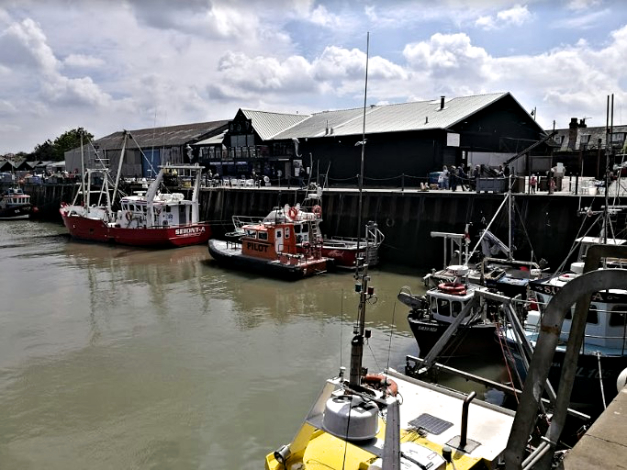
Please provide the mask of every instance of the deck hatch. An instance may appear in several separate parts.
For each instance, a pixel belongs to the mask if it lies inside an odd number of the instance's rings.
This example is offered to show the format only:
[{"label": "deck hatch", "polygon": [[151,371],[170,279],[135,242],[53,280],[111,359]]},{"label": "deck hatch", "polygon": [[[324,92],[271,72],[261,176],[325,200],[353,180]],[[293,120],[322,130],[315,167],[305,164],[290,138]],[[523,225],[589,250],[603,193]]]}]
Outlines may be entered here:
[{"label": "deck hatch", "polygon": [[438,435],[442,433],[451,427],[453,423],[433,416],[427,413],[424,413],[415,419],[409,422],[409,424],[417,428],[421,428],[431,434]]}]

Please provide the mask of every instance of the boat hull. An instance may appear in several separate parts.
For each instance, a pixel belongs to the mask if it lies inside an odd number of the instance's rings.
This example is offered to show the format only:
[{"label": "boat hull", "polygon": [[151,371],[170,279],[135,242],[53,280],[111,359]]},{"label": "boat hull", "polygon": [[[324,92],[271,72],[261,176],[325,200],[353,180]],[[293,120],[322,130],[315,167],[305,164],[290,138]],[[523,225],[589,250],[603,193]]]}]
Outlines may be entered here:
[{"label": "boat hull", "polygon": [[[460,325],[457,331],[450,339],[438,357],[459,357],[484,356],[499,352],[499,346],[495,339],[496,326],[492,323],[473,323],[469,325]],[[421,314],[412,312],[408,316],[408,322],[419,347],[419,357],[425,357],[448,328],[449,324],[426,320]]]},{"label": "boat hull", "polygon": [[[590,408],[594,411],[602,411],[603,407],[602,403],[601,384],[599,370],[599,360],[595,354],[581,354],[578,359],[576,372],[570,399],[572,405],[577,407]],[[617,380],[620,373],[627,368],[627,355],[609,356],[601,355],[600,360],[602,374],[603,392],[607,404],[617,395]],[[557,391],[559,384],[566,352],[559,349],[555,351],[549,372],[549,380],[553,387]],[[515,366],[522,380],[526,379],[526,372],[516,345],[509,337],[506,342],[512,354],[509,360],[511,365]]]},{"label": "boat hull", "polygon": [[189,224],[185,225],[168,227],[138,228],[125,228],[108,226],[104,221],[81,216],[69,216],[62,208],[61,213],[64,224],[72,237],[87,241],[114,243],[132,246],[149,247],[180,247],[206,243],[210,237],[211,233],[210,225],[206,223]]},{"label": "boat hull", "polygon": [[282,263],[277,260],[272,260],[256,258],[242,254],[241,243],[211,239],[208,243],[208,249],[211,256],[218,264],[231,268],[245,271],[258,273],[287,280],[297,280],[327,271],[329,259],[323,258],[302,261],[297,264],[292,264]]},{"label": "boat hull", "polygon": [[31,214],[31,206],[22,206],[18,207],[8,207],[0,210],[0,220],[13,220],[28,219]]}]

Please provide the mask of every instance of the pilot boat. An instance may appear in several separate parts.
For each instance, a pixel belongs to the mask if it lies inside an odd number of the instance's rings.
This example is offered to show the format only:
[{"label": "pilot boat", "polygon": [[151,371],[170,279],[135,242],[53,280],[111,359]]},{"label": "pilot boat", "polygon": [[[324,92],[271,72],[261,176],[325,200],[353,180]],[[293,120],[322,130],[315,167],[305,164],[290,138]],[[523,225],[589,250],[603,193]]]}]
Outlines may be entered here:
[{"label": "pilot boat", "polygon": [[244,224],[226,240],[210,239],[208,245],[209,253],[216,262],[227,267],[260,273],[289,280],[295,280],[326,272],[332,265],[333,260],[322,255],[321,244],[313,229],[317,214],[298,211],[293,207],[286,206],[282,209],[276,209],[261,221]]}]

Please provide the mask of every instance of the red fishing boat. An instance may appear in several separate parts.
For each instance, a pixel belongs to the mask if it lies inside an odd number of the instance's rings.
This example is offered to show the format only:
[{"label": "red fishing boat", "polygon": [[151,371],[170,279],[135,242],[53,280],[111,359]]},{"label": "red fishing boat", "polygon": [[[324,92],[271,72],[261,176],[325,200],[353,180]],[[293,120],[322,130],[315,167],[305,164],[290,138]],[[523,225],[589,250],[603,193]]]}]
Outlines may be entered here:
[{"label": "red fishing boat", "polygon": [[[126,245],[150,247],[178,247],[206,243],[210,236],[211,232],[209,223],[199,221],[199,204],[198,200],[202,167],[195,165],[167,165],[160,168],[158,175],[145,192],[120,198],[118,211],[112,210],[112,200],[116,199],[117,183],[112,196],[109,190],[108,170],[87,170],[86,179],[72,204],[62,203],[60,211],[64,224],[73,237],[84,240],[102,242],[113,242]],[[175,172],[179,175],[190,175],[193,182],[192,200],[187,200],[182,193],[160,192],[164,176]],[[93,183],[99,173],[102,177],[99,190],[94,190]],[[97,204],[92,204],[94,195],[97,195]],[[82,202],[78,202],[82,196]]]},{"label": "red fishing boat", "polygon": [[314,235],[315,213],[296,219],[294,208],[287,207],[274,210],[262,221],[244,224],[226,240],[210,239],[208,245],[209,253],[218,263],[233,268],[259,272],[272,276],[294,280],[326,272],[332,266],[333,260],[323,256],[320,240]]}]

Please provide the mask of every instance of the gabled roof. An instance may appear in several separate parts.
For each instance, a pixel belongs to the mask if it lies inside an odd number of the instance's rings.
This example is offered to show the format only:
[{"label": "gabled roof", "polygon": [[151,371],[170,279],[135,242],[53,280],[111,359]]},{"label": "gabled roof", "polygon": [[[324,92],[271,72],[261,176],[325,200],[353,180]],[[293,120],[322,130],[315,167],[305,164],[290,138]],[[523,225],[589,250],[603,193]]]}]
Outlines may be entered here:
[{"label": "gabled roof", "polygon": [[[488,94],[452,98],[445,101],[445,107],[441,109],[441,99],[389,105],[371,106],[366,109],[366,134],[372,134],[377,133],[447,129],[503,98],[507,96],[511,97],[510,93],[494,93]],[[313,114],[290,128],[275,135],[272,140],[321,137],[325,135],[360,135],[363,130],[363,109],[358,108],[344,110],[328,111]]]},{"label": "gabled roof", "polygon": [[272,140],[276,135],[312,116],[309,115],[276,113],[263,111],[259,111],[247,109],[241,109],[241,111],[247,119],[251,119],[253,127],[259,136],[264,140]]},{"label": "gabled roof", "polygon": [[[165,147],[180,146],[197,140],[208,134],[228,125],[229,120],[216,121],[182,125],[134,130],[129,131],[141,147],[144,149],[151,147]],[[101,150],[121,149],[123,139],[124,131],[119,131],[99,139],[95,141]],[[136,146],[127,140],[127,148],[132,148]]]}]

